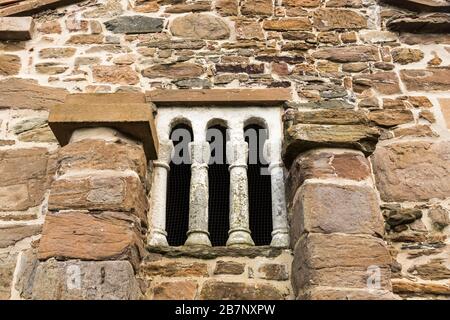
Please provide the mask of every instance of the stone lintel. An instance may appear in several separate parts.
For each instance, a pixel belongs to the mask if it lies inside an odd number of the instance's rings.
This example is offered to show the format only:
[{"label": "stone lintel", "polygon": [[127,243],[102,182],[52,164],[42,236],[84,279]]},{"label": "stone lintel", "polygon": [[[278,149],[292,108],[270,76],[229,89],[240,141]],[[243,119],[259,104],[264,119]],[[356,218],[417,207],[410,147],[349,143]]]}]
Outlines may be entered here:
[{"label": "stone lintel", "polygon": [[283,103],[292,99],[290,89],[284,88],[269,88],[267,89],[197,89],[175,90],[158,90],[146,91],[147,101],[155,103],[158,107],[171,106],[197,106],[207,105],[236,107],[249,106],[253,105],[258,106],[271,106],[282,105]]},{"label": "stone lintel", "polygon": [[0,17],[0,41],[7,40],[29,40],[32,38],[32,34],[34,26],[34,22],[32,17]]},{"label": "stone lintel", "polygon": [[61,146],[68,144],[72,134],[76,130],[81,128],[98,127],[110,127],[118,130],[142,142],[143,144],[147,160],[152,160],[157,159],[158,141],[154,118],[151,105],[145,102],[145,98],[143,94],[127,93],[116,93],[112,94],[69,94],[63,104],[52,107],[49,116],[49,125]]}]

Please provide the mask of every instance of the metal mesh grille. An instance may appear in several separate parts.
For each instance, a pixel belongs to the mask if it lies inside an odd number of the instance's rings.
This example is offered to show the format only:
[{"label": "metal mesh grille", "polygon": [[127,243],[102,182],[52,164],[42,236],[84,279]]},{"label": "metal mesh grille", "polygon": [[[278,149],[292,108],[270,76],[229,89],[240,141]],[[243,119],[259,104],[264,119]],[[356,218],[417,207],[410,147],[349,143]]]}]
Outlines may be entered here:
[{"label": "metal mesh grille", "polygon": [[[219,126],[214,126],[209,129],[218,129],[222,135],[222,156],[219,163],[210,163],[208,172],[209,184],[209,208],[208,227],[210,234],[210,239],[213,246],[225,246],[228,237],[229,223],[229,206],[230,184],[230,177],[228,169],[229,166],[226,163],[226,128]],[[219,155],[215,154],[215,150],[211,150],[211,157],[215,157],[216,160]]]},{"label": "metal mesh grille", "polygon": [[[171,161],[168,179],[166,214],[166,223],[167,239],[170,246],[179,246],[183,245],[187,238],[186,234],[188,230],[189,218],[189,197],[191,173],[191,168],[190,164],[175,164]],[[189,130],[191,137],[189,141],[184,141],[181,139],[178,141],[173,141],[174,145],[182,143],[187,145],[191,141],[193,136],[191,128],[186,125],[181,124],[174,127],[174,130],[179,128]]]},{"label": "metal mesh grille", "polygon": [[[267,138],[267,131],[257,125],[250,125],[245,128],[246,141],[249,143],[249,152],[257,152],[257,163],[249,163],[256,158],[249,156],[248,175],[249,201],[249,207],[250,227],[252,238],[257,246],[265,245],[269,245],[271,241],[271,233],[273,228],[272,219],[271,179],[267,171],[268,165],[262,156],[264,143]],[[249,130],[257,130],[256,141],[249,140]]]}]

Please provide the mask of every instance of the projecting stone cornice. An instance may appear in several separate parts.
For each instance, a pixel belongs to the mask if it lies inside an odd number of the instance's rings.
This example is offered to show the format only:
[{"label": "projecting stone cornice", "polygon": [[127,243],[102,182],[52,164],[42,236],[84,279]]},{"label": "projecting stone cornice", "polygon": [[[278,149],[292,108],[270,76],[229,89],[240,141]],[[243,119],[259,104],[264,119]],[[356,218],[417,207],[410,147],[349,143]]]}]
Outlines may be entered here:
[{"label": "projecting stone cornice", "polygon": [[108,127],[113,128],[142,142],[147,160],[153,160],[157,158],[158,145],[158,141],[153,114],[153,110],[146,100],[144,94],[140,93],[117,93],[107,94],[74,94],[68,95],[64,103],[55,106],[51,108],[48,122],[50,127],[61,146],[68,144],[72,135],[75,130],[83,128],[102,127]]},{"label": "projecting stone cornice", "polygon": [[147,101],[154,103],[159,107],[172,106],[203,106],[201,105],[238,107],[247,106],[271,106],[282,105],[283,103],[292,99],[291,91],[287,88],[268,88],[266,89],[201,89],[179,90],[154,90],[146,92]]},{"label": "projecting stone cornice", "polygon": [[413,11],[426,12],[450,12],[450,1],[446,0],[379,0],[383,3],[389,4],[408,9]]}]

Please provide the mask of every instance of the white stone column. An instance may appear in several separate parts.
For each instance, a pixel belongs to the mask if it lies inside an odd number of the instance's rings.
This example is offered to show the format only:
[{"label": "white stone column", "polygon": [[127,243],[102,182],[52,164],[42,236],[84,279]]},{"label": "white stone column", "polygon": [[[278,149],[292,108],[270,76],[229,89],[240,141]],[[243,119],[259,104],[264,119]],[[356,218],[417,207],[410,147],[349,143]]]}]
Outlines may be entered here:
[{"label": "white stone column", "polygon": [[210,156],[210,147],[208,142],[204,141],[195,141],[190,143],[189,144],[189,151],[191,159],[191,172],[190,193],[189,216],[189,229],[187,233],[188,238],[185,243],[186,246],[200,245],[211,246],[208,229],[208,202],[209,198],[208,177],[208,164]]},{"label": "white stone column", "polygon": [[254,246],[249,227],[249,210],[248,187],[247,169],[248,149],[248,144],[244,141],[236,140],[238,141],[227,141],[227,157],[229,165],[230,177],[230,225],[229,236],[226,245],[229,246]]},{"label": "white stone column", "polygon": [[150,214],[149,220],[151,223],[151,228],[148,239],[148,244],[152,246],[168,246],[166,227],[166,210],[167,188],[168,175],[170,168],[171,156],[173,148],[173,142],[169,140],[160,143],[158,156],[158,160],[153,161],[154,170],[153,175],[153,179],[151,191]]},{"label": "white stone column", "polygon": [[267,140],[264,147],[264,153],[266,158],[269,162],[269,172],[271,176],[272,213],[273,228],[271,246],[276,247],[289,247],[289,231],[287,215],[284,181],[283,163],[281,159],[281,141],[273,141]]}]

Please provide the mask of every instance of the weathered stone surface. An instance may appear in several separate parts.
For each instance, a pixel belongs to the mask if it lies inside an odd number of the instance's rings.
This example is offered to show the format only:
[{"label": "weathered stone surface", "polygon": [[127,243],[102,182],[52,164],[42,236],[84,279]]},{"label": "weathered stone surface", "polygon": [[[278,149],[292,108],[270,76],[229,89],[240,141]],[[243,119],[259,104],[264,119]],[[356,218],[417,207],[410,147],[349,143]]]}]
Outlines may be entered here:
[{"label": "weathered stone surface", "polygon": [[379,73],[367,74],[362,74],[357,76],[353,78],[353,88],[355,92],[361,93],[365,90],[372,88],[382,94],[397,94],[401,92],[399,84],[399,80],[395,72],[377,72]]},{"label": "weathered stone surface", "polygon": [[418,33],[450,33],[450,15],[447,13],[432,13],[434,14],[410,15],[401,15],[398,17],[394,17],[386,22],[386,26],[388,29],[399,32]]},{"label": "weathered stone surface", "polygon": [[43,59],[47,59],[66,58],[71,57],[75,54],[76,50],[76,48],[70,47],[61,47],[59,48],[45,48],[40,50],[39,53],[39,57]]},{"label": "weathered stone surface", "polygon": [[390,285],[389,280],[389,265],[391,262],[391,258],[383,240],[371,236],[355,235],[331,234],[323,234],[311,233],[302,236],[295,248],[292,270],[292,283],[296,293],[308,286],[320,284],[325,286],[355,288],[367,288],[367,276],[368,268],[375,265],[379,267],[383,279],[381,283],[382,287],[389,289]]},{"label": "weathered stone surface", "polygon": [[125,261],[103,261],[99,262],[85,261],[56,261],[52,259],[48,261],[39,263],[33,275],[34,279],[31,286],[32,299],[37,300],[132,300],[141,298],[142,296],[139,286],[134,276],[133,268],[129,262]]},{"label": "weathered stone surface", "polygon": [[66,89],[43,86],[38,85],[36,81],[16,78],[10,78],[0,81],[0,109],[4,108],[21,109],[46,110],[56,104],[63,102],[67,93]]},{"label": "weathered stone surface", "polygon": [[431,68],[424,70],[401,70],[400,75],[403,82],[406,86],[408,90],[413,91],[446,91],[450,90],[450,67],[444,67],[440,68]]},{"label": "weathered stone surface", "polygon": [[207,39],[211,40],[226,39],[230,37],[230,30],[227,24],[219,17],[208,14],[195,13],[175,18],[172,22],[170,28],[173,35],[185,38],[200,39],[200,40]]},{"label": "weathered stone surface", "polygon": [[424,58],[424,52],[418,49],[402,48],[396,48],[391,51],[392,57],[394,62],[399,63],[403,65],[415,62],[419,62],[420,61]]},{"label": "weathered stone surface", "polygon": [[89,11],[83,13],[83,17],[88,18],[109,18],[114,17],[121,14],[123,11],[122,5],[120,0],[107,0],[107,1],[101,4],[96,6],[97,7]]},{"label": "weathered stone surface", "polygon": [[259,74],[264,73],[264,64],[216,64],[215,68],[218,73],[224,72],[225,73],[240,73],[255,74]]},{"label": "weathered stone surface", "polygon": [[8,252],[0,253],[0,300],[6,300],[10,299],[11,288],[13,281],[14,272],[16,267],[17,254],[9,254]]},{"label": "weathered stone surface", "polygon": [[197,262],[188,263],[172,262],[143,262],[140,267],[140,272],[141,276],[148,277],[160,276],[169,277],[208,277],[209,273],[208,272],[207,266],[205,263]]},{"label": "weathered stone surface", "polygon": [[53,257],[59,259],[106,260],[129,260],[135,267],[138,266],[140,259],[144,253],[143,248],[142,236],[137,226],[136,221],[121,213],[113,212],[107,212],[96,214],[88,214],[85,212],[76,212],[72,211],[55,214],[50,213],[46,216],[38,251],[38,259],[43,260]]},{"label": "weathered stone surface", "polygon": [[289,278],[287,266],[283,264],[270,263],[266,263],[259,267],[258,271],[262,274],[261,278],[269,280],[274,280],[281,281],[288,280]]},{"label": "weathered stone surface", "polygon": [[292,201],[298,188],[308,179],[313,179],[340,178],[360,181],[366,179],[370,176],[370,166],[367,159],[360,153],[353,152],[335,153],[324,150],[313,150],[297,157],[291,167],[286,181],[287,199],[289,203]]},{"label": "weathered stone surface", "polygon": [[18,74],[20,70],[21,66],[21,62],[19,57],[15,55],[7,54],[0,54],[0,75],[5,76],[9,76]]},{"label": "weathered stone surface", "polygon": [[92,70],[95,83],[96,82],[101,82],[118,84],[129,85],[133,85],[139,83],[139,77],[137,73],[131,67],[127,66],[93,66]]},{"label": "weathered stone surface", "polygon": [[245,0],[241,5],[241,11],[242,15],[249,16],[268,16],[272,15],[273,11],[273,2],[270,0]]},{"label": "weathered stone surface", "polygon": [[355,110],[337,109],[324,110],[302,111],[300,107],[299,110],[295,112],[286,112],[284,116],[284,121],[292,121],[292,125],[299,124],[334,124],[338,125],[361,124],[367,124],[368,122],[367,114],[363,110],[353,111]]},{"label": "weathered stone surface", "polygon": [[16,225],[7,225],[0,227],[0,248],[4,248],[13,245],[17,242],[23,239],[36,235],[40,233],[42,229],[42,225],[35,224],[31,225],[23,224],[18,224]]},{"label": "weathered stone surface", "polygon": [[289,127],[285,130],[285,134],[283,158],[288,167],[289,167],[298,154],[312,148],[321,147],[340,147],[360,150],[367,154],[372,153],[378,140],[379,132],[376,128],[360,125],[326,125],[304,124],[298,124]]},{"label": "weathered stone surface", "polygon": [[441,11],[446,11],[450,10],[450,5],[447,0],[382,0],[382,2],[405,8],[410,10],[417,11],[430,11],[434,12]]},{"label": "weathered stone surface", "polygon": [[398,298],[391,292],[387,290],[373,290],[353,288],[332,288],[326,287],[317,286],[301,292],[298,297],[298,299],[305,300],[397,300]]},{"label": "weathered stone surface", "polygon": [[184,281],[162,282],[154,286],[152,300],[193,300],[196,296],[198,285],[195,281],[186,280]]},{"label": "weathered stone surface", "polygon": [[101,176],[62,178],[55,181],[52,186],[48,202],[48,206],[50,211],[67,210],[88,210],[95,211],[102,210],[126,212],[131,215],[135,215],[145,223],[148,204],[143,186],[139,178],[132,176],[121,177],[112,175],[114,176]]},{"label": "weathered stone surface", "polygon": [[282,300],[283,298],[282,294],[274,286],[267,284],[251,284],[235,282],[225,282],[212,280],[208,280],[203,285],[200,295],[200,300]]},{"label": "weathered stone surface", "polygon": [[103,35],[95,34],[75,34],[77,35],[72,35],[67,41],[66,43],[71,44],[78,44],[82,45],[95,44],[99,44],[103,43],[104,38]]},{"label": "weathered stone surface", "polygon": [[430,209],[428,213],[428,216],[431,220],[433,224],[437,229],[441,230],[449,225],[450,225],[450,212],[443,207],[442,206],[438,206]]},{"label": "weathered stone surface", "polygon": [[425,282],[427,283],[419,282],[414,282],[409,280],[403,279],[392,279],[393,292],[399,294],[405,294],[424,295],[428,294],[439,295],[443,295],[447,296],[450,295],[450,286],[446,284],[437,283],[433,282]]},{"label": "weathered stone surface", "polygon": [[352,46],[348,47],[336,48],[331,48],[321,49],[313,53],[312,56],[317,59],[324,59],[329,60],[335,62],[343,63],[354,62],[360,62],[375,61],[379,60],[379,55],[378,48],[373,46]]},{"label": "weathered stone surface", "polygon": [[275,20],[264,20],[263,25],[264,30],[282,31],[307,31],[312,29],[312,26],[308,18],[302,17],[297,18],[287,18]]},{"label": "weathered stone surface", "polygon": [[61,28],[61,24],[56,20],[52,20],[50,21],[46,21],[39,25],[37,28],[38,31],[47,34],[61,34],[62,30]]},{"label": "weathered stone surface", "polygon": [[315,184],[306,184],[302,186],[295,197],[292,211],[291,224],[291,243],[295,244],[301,235],[308,232],[329,233],[364,234],[373,235],[382,235],[384,227],[376,194],[372,188],[364,186],[343,186],[327,184]]},{"label": "weathered stone surface", "polygon": [[0,151],[0,211],[24,210],[39,205],[42,201],[46,190],[47,170],[47,165],[48,151],[44,148],[32,148],[28,149],[7,149]]},{"label": "weathered stone surface", "polygon": [[58,173],[62,175],[72,171],[89,169],[96,170],[115,170],[119,171],[132,170],[138,174],[143,182],[144,180],[147,168],[145,155],[142,147],[136,144],[117,142],[110,142],[102,140],[96,140],[87,139],[71,143],[60,149],[58,153]]},{"label": "weathered stone surface", "polygon": [[450,185],[448,182],[450,178],[450,143],[444,141],[435,143],[421,141],[423,142],[400,142],[377,148],[372,158],[373,170],[375,174],[377,186],[382,199],[387,202],[400,201],[422,201],[434,198],[446,198],[450,193]]},{"label": "weathered stone surface", "polygon": [[121,16],[111,20],[107,21],[104,23],[107,30],[112,31],[113,33],[136,34],[161,32],[163,28],[164,19],[136,15],[134,16]]},{"label": "weathered stone surface", "polygon": [[142,71],[142,76],[152,78],[155,77],[183,78],[198,77],[204,73],[203,67],[197,64],[189,63],[176,63],[174,64],[166,64],[156,65],[147,68]]},{"label": "weathered stone surface", "polygon": [[236,21],[236,33],[237,39],[242,40],[264,40],[264,34],[261,26],[257,21],[240,19]]},{"label": "weathered stone surface", "polygon": [[220,13],[223,16],[236,16],[238,15],[239,1],[237,0],[219,0],[215,1],[215,8],[219,14]]},{"label": "weathered stone surface", "polygon": [[410,208],[387,208],[383,211],[383,215],[387,224],[393,227],[397,226],[411,223],[418,219],[422,218],[422,213],[420,209]]},{"label": "weathered stone surface", "polygon": [[0,41],[11,40],[19,40],[19,41],[31,39],[34,27],[33,17],[5,17],[1,16],[0,19]]},{"label": "weathered stone surface", "polygon": [[446,267],[444,259],[439,258],[437,259],[433,259],[427,263],[418,265],[414,265],[408,269],[408,272],[426,280],[448,280],[450,277],[450,268]]},{"label": "weathered stone surface", "polygon": [[300,110],[304,108],[305,109],[354,109],[354,105],[348,103],[340,100],[320,100],[322,101],[304,103],[300,103],[288,101],[286,105],[291,108],[297,108]]},{"label": "weathered stone surface", "polygon": [[39,63],[35,65],[35,68],[38,73],[50,75],[54,75],[64,73],[69,67],[56,62],[42,62],[44,63]]},{"label": "weathered stone surface", "polygon": [[319,30],[323,31],[341,29],[361,29],[367,27],[367,19],[355,11],[343,9],[320,9],[315,11],[313,15],[314,21],[314,26]]},{"label": "weathered stone surface", "polygon": [[228,261],[219,260],[216,264],[214,271],[214,274],[231,274],[238,275],[244,273],[245,269],[245,265],[246,264],[233,261]]},{"label": "weathered stone surface", "polygon": [[442,113],[444,117],[444,119],[448,129],[450,130],[450,100],[448,97],[447,99],[443,98],[444,99],[439,99],[439,102]]},{"label": "weathered stone surface", "polygon": [[171,13],[178,13],[193,12],[210,11],[211,9],[211,2],[207,1],[198,1],[194,3],[185,4],[187,3],[177,4],[173,5],[166,8],[164,12]]},{"label": "weathered stone surface", "polygon": [[414,116],[410,110],[374,110],[369,113],[368,117],[370,121],[372,121],[378,125],[385,127],[390,127],[414,121]]},{"label": "weathered stone surface", "polygon": [[416,125],[411,127],[403,128],[397,128],[393,130],[394,137],[398,138],[399,137],[411,136],[414,137],[437,137],[438,135],[427,125]]}]

